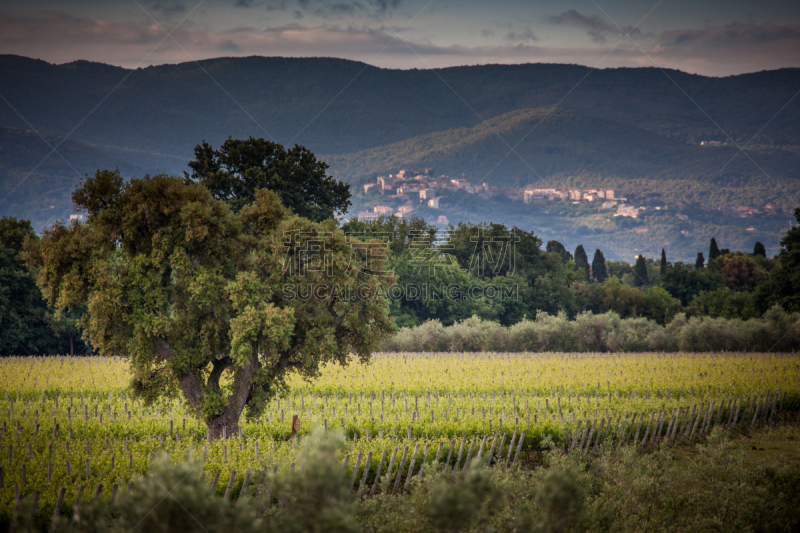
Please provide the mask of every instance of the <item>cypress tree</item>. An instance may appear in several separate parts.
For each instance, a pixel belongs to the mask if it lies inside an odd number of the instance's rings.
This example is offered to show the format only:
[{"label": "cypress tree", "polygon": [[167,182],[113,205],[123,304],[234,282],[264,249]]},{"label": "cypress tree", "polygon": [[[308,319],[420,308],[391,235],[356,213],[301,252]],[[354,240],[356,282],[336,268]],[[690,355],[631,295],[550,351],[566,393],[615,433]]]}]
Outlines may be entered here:
[{"label": "cypress tree", "polygon": [[719,257],[720,255],[720,251],[717,245],[715,238],[711,238],[710,244],[709,255],[708,261],[710,262]]},{"label": "cypress tree", "polygon": [[702,252],[699,252],[696,259],[695,268],[698,269],[704,268],[704,265],[705,261],[704,256]]},{"label": "cypress tree", "polygon": [[648,278],[646,261],[643,255],[639,255],[635,264],[633,274],[634,272],[634,286],[639,287],[649,285],[649,280]]},{"label": "cypress tree", "polygon": [[600,283],[606,280],[608,276],[603,253],[598,249],[596,249],[591,266],[592,273],[594,280]]},{"label": "cypress tree", "polygon": [[584,269],[585,275],[585,279],[588,283],[591,279],[591,273],[590,266],[588,261],[588,257],[582,245],[578,245],[575,251],[574,256],[574,260],[576,269],[580,268]]},{"label": "cypress tree", "polygon": [[766,253],[765,246],[760,242],[756,242],[754,247],[753,254],[754,255],[759,255],[765,257],[766,257]]},{"label": "cypress tree", "polygon": [[667,264],[667,260],[665,250],[663,247],[662,249],[660,265],[660,270],[659,272],[662,277],[666,274]]}]

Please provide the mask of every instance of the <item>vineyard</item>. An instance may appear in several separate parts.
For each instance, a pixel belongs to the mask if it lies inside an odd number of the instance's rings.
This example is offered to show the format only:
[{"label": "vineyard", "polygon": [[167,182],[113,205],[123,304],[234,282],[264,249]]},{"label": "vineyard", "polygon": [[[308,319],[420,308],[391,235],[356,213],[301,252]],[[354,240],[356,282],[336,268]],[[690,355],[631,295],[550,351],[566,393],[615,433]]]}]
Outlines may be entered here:
[{"label": "vineyard", "polygon": [[177,462],[189,457],[202,460],[205,483],[220,495],[235,498],[261,470],[295,469],[298,446],[292,427],[301,441],[316,430],[342,430],[349,446],[341,459],[352,487],[363,494],[402,492],[424,467],[437,461],[456,471],[475,457],[500,468],[530,467],[543,447],[556,446],[570,452],[590,453],[599,446],[625,444],[647,449],[701,440],[716,426],[738,433],[791,416],[800,410],[800,359],[795,355],[755,354],[612,354],[401,353],[376,355],[369,365],[326,366],[314,381],[291,380],[288,392],[273,400],[261,418],[241,421],[239,433],[211,441],[204,426],[179,398],[146,407],[128,391],[127,361],[120,358],[7,358],[0,362],[0,513],[9,516],[20,497],[34,499],[40,510],[68,512],[82,499],[113,498],[161,457]]}]

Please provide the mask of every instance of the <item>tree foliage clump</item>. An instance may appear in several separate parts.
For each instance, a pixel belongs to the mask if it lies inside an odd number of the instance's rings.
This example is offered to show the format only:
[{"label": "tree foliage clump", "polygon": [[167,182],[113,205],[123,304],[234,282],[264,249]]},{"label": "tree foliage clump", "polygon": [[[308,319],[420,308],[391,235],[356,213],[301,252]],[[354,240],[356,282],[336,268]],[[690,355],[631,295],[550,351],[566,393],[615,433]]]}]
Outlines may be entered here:
[{"label": "tree foliage clump", "polygon": [[363,247],[348,239],[332,220],[317,223],[293,215],[272,191],[256,190],[254,200],[233,213],[226,203],[214,199],[205,187],[162,175],[123,182],[118,172],[103,171],[85,181],[73,196],[77,208],[88,213],[87,223],[57,224],[46,230],[40,243],[32,243],[28,251],[29,260],[38,270],[38,281],[46,298],[59,309],[85,308],[82,324],[93,345],[103,353],[130,356],[134,392],[148,401],[181,392],[215,437],[235,432],[242,411],[254,416],[262,411],[268,399],[284,386],[289,371],[312,379],[325,361],[346,364],[353,355],[364,361],[393,328],[386,302],[379,297],[381,288],[394,282],[391,276],[379,275],[385,256],[368,261]]},{"label": "tree foliage clump", "polygon": [[633,281],[633,286],[638,287],[646,286],[650,284],[648,273],[646,260],[643,255],[639,255],[634,266],[633,271],[634,278]]},{"label": "tree foliage clump", "polygon": [[591,279],[591,271],[590,266],[588,261],[588,257],[583,246],[582,245],[578,245],[575,251],[574,256],[575,269],[583,269],[586,281],[589,282]]},{"label": "tree foliage clump", "polygon": [[44,300],[35,280],[35,276],[26,264],[24,257],[24,246],[26,242],[37,243],[39,238],[34,232],[29,221],[4,216],[0,220],[0,333],[0,355],[43,355],[59,353],[68,353],[73,354],[82,352],[87,348],[80,338],[75,312],[58,313]]},{"label": "tree foliage clump", "polygon": [[[768,280],[758,287],[757,294],[760,309],[764,310],[777,303],[789,311],[800,311],[800,226],[795,226],[788,230],[781,242],[781,251],[778,256],[778,266],[770,271]],[[796,219],[800,224],[800,206],[793,211]]]},{"label": "tree foliage clump", "polygon": [[601,250],[597,249],[596,250],[591,266],[592,276],[595,281],[601,283],[605,281],[608,277],[604,256]]},{"label": "tree foliage clump", "polygon": [[192,172],[190,179],[206,186],[214,198],[226,201],[235,212],[255,200],[255,190],[266,188],[278,195],[284,206],[290,208],[296,215],[318,222],[345,213],[350,205],[350,190],[348,184],[335,180],[326,174],[328,166],[325,162],[318,161],[312,152],[298,145],[288,150],[280,144],[251,136],[248,140],[227,139],[217,150],[205,142],[195,147],[195,159],[189,163]]}]

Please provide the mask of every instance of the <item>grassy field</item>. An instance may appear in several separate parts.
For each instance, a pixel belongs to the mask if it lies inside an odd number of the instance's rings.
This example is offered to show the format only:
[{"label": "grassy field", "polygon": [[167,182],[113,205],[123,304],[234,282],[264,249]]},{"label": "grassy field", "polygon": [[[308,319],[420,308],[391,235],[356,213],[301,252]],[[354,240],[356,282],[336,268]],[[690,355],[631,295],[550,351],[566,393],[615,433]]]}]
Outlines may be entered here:
[{"label": "grassy field", "polygon": [[[417,466],[438,461],[456,465],[463,457],[486,455],[491,446],[497,464],[511,464],[515,450],[522,453],[521,465],[526,466],[544,444],[567,450],[586,439],[595,443],[644,442],[655,448],[662,440],[674,443],[703,439],[717,423],[739,434],[800,407],[800,358],[795,355],[755,354],[535,354],[469,353],[419,354],[377,354],[369,365],[327,366],[313,382],[291,381],[289,392],[272,401],[263,417],[242,421],[240,434],[210,443],[204,425],[191,415],[180,398],[146,407],[130,395],[124,358],[8,358],[0,361],[0,416],[1,513],[12,510],[17,489],[25,495],[40,491],[39,505],[53,506],[60,487],[66,488],[65,502],[74,502],[80,487],[124,487],[138,475],[147,473],[154,459],[166,452],[174,463],[190,456],[202,459],[208,485],[219,474],[218,493],[224,494],[232,471],[231,494],[237,493],[247,472],[268,465],[291,470],[297,458],[297,442],[289,439],[293,415],[300,417],[300,439],[319,428],[342,429],[347,437],[348,472],[370,484],[377,475],[378,458],[385,449],[404,466],[416,458]],[[766,456],[797,460],[796,442],[776,440],[762,442],[756,439],[740,445],[753,460]],[[388,471],[384,463],[380,475],[392,477]],[[375,459],[365,466],[370,451]]]}]

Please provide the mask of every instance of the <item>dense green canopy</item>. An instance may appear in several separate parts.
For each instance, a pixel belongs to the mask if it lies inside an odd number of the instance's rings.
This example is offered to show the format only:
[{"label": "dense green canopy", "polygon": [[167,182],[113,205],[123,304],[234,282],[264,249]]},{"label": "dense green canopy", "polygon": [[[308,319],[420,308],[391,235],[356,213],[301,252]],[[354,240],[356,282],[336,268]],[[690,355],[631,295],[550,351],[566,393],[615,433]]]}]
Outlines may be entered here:
[{"label": "dense green canopy", "polygon": [[214,198],[227,201],[233,210],[237,211],[254,200],[256,189],[266,188],[277,194],[283,204],[299,216],[319,222],[345,213],[350,205],[350,192],[349,185],[333,179],[326,174],[329,165],[316,159],[315,155],[302,146],[296,145],[288,150],[282,145],[259,138],[250,137],[246,140],[227,139],[216,151],[206,141],[195,147],[195,160],[188,163],[192,171],[190,179],[199,182],[208,188]]},{"label": "dense green canopy", "polygon": [[325,361],[346,364],[353,355],[364,361],[393,328],[386,301],[380,298],[380,287],[392,285],[394,278],[380,273],[387,254],[368,257],[364,245],[345,236],[332,220],[317,223],[293,215],[270,190],[255,190],[254,200],[234,214],[225,202],[214,199],[205,187],[162,175],[123,182],[118,172],[103,171],[85,181],[73,196],[76,207],[89,214],[87,223],[57,224],[45,231],[41,243],[33,243],[28,253],[46,298],[60,309],[85,307],[83,326],[100,353],[130,356],[134,390],[148,401],[180,391],[216,437],[236,430],[241,413],[259,414],[268,399],[284,386],[291,370],[311,379]]}]

